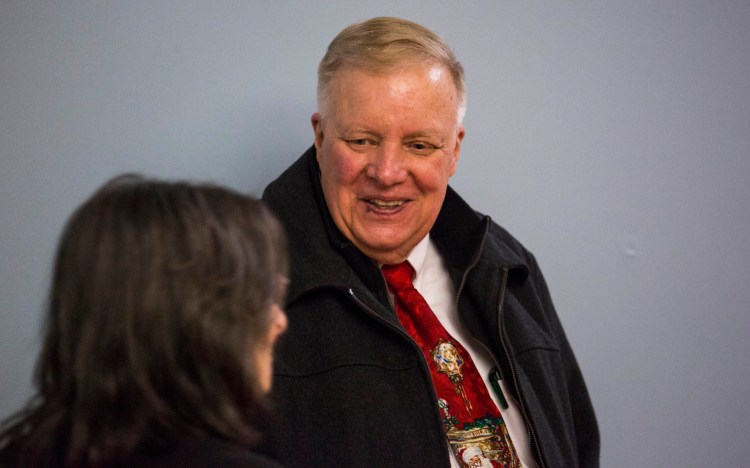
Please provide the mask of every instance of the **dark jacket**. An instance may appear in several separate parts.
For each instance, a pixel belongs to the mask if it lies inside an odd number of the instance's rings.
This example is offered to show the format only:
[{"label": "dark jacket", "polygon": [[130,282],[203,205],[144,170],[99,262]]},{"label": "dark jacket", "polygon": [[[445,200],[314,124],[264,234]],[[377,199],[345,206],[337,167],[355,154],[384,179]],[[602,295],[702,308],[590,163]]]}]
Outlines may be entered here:
[{"label": "dark jacket", "polygon": [[[388,302],[386,285],[378,266],[352,245],[335,226],[324,202],[314,146],[264,190],[263,199],[275,211],[288,231],[292,262],[288,304],[289,327],[278,348],[273,394],[282,420],[280,453],[290,466],[402,466],[409,463],[432,467],[449,466],[449,452],[430,375],[420,349],[404,331]],[[546,285],[532,254],[496,223],[474,211],[450,188],[431,234],[456,285],[459,315],[470,332],[492,352],[506,382],[510,382],[529,430],[533,453],[539,466],[598,466],[599,440],[597,424],[584,381],[550,299]]]}]

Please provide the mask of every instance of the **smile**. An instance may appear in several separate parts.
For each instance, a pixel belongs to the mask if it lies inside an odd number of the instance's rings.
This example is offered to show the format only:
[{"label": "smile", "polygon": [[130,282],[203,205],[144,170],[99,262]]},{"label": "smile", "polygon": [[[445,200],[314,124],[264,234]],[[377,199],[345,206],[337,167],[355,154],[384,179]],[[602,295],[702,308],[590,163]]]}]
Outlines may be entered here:
[{"label": "smile", "polygon": [[388,200],[372,199],[368,199],[367,202],[377,208],[382,209],[390,209],[397,208],[401,206],[405,203],[405,200]]}]

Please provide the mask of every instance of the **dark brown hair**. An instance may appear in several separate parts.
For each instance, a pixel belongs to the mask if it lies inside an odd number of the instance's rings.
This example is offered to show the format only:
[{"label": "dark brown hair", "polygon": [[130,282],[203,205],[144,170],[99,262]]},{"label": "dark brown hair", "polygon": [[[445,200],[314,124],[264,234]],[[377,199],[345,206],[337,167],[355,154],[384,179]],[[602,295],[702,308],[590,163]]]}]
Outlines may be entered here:
[{"label": "dark brown hair", "polygon": [[73,214],[60,239],[53,273],[43,344],[36,371],[37,394],[25,409],[5,422],[0,439],[0,452],[12,453],[21,466],[105,466],[114,464],[145,444],[151,444],[171,433],[210,434],[252,446],[260,437],[252,422],[262,408],[262,391],[257,383],[252,357],[253,346],[269,332],[271,306],[288,267],[285,238],[278,222],[259,200],[217,186],[162,182],[126,174],[109,181]]}]

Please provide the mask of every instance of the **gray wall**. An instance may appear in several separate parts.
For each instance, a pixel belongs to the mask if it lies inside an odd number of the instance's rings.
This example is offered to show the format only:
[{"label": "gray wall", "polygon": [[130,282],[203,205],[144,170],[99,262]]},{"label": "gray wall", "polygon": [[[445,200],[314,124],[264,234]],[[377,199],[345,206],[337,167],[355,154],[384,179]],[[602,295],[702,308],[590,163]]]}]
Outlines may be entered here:
[{"label": "gray wall", "polygon": [[748,203],[750,191],[750,3],[742,1],[663,1],[596,2],[480,1],[459,5],[455,2],[350,1],[317,5],[301,1],[254,2],[230,1],[3,1],[0,5],[0,417],[18,408],[31,392],[30,377],[39,342],[38,333],[56,239],[69,213],[107,178],[127,170],[165,177],[212,180],[256,194],[313,141],[308,118],[314,110],[315,65],[336,32],[352,22],[381,14],[402,16],[425,24],[449,40],[467,69],[469,94],[466,138],[454,186],[472,204],[493,216],[535,252],[543,266],[562,319],[588,381],[601,424],[604,466],[742,466],[750,457],[746,425],[750,418],[750,316]]}]

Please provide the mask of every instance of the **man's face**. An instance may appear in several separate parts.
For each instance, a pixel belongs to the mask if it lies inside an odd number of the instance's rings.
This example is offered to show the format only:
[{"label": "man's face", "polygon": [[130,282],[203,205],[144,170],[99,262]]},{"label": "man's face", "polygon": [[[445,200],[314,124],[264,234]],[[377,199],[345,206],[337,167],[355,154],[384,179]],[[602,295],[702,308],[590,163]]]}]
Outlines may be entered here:
[{"label": "man's face", "polygon": [[331,81],[327,106],[312,116],[318,161],[321,169],[321,183],[328,208],[339,230],[364,253],[378,262],[392,264],[404,261],[415,245],[427,235],[436,220],[444,199],[449,179],[455,171],[464,129],[457,119],[458,95],[450,75],[443,66],[424,65],[385,74],[374,74],[355,69],[340,69]]}]

